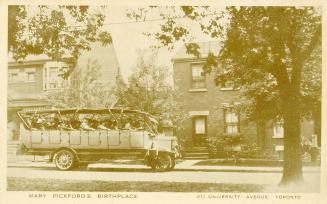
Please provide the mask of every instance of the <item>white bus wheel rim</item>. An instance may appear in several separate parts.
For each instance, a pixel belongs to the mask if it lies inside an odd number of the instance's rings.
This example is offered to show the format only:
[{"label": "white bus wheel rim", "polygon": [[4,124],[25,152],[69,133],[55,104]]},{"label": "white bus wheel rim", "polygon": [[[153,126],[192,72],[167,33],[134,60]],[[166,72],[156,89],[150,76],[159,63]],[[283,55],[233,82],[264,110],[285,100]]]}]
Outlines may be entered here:
[{"label": "white bus wheel rim", "polygon": [[60,152],[56,157],[56,162],[57,166],[61,169],[66,169],[70,168],[73,162],[73,159],[71,153],[65,152]]}]

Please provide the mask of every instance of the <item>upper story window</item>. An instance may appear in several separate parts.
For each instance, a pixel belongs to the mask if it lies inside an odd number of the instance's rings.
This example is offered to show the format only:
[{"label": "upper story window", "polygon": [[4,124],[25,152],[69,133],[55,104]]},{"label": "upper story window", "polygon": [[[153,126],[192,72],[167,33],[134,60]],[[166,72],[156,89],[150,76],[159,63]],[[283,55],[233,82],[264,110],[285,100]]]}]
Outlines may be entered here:
[{"label": "upper story window", "polygon": [[34,68],[26,68],[25,67],[24,72],[26,76],[26,81],[29,82],[35,82],[35,77],[36,69]]},{"label": "upper story window", "polygon": [[44,66],[44,77],[43,84],[44,90],[54,90],[62,88],[64,88],[68,82],[61,77],[62,72],[66,71],[68,68],[68,67],[65,63],[59,62],[47,62]]},{"label": "upper story window", "polygon": [[19,80],[19,69],[9,69],[8,72],[8,82],[11,83],[18,82]]},{"label": "upper story window", "polygon": [[191,88],[194,89],[199,89],[204,88],[206,87],[205,78],[202,65],[200,64],[193,64],[191,68],[192,72],[191,70],[192,75],[191,82]]},{"label": "upper story window", "polygon": [[26,82],[35,82],[36,69],[34,68],[28,68],[20,69],[17,68],[13,69],[8,69],[8,81],[9,83]]},{"label": "upper story window", "polygon": [[224,109],[224,125],[225,133],[231,135],[240,133],[240,119],[239,112],[233,109],[227,108],[229,109]]},{"label": "upper story window", "polygon": [[275,120],[273,130],[273,138],[283,138],[284,136],[284,122],[283,118],[279,117],[278,116]]}]

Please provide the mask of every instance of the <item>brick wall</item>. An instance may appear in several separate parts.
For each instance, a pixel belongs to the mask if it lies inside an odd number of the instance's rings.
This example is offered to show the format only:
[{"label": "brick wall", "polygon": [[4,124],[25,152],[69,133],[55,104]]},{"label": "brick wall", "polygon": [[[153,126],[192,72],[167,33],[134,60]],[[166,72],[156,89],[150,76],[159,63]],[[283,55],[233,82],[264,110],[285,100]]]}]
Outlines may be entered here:
[{"label": "brick wall", "polygon": [[[174,84],[178,93],[175,101],[182,104],[184,111],[188,112],[191,111],[209,111],[209,115],[207,117],[207,129],[208,137],[212,138],[216,138],[222,135],[224,131],[223,109],[223,103],[242,102],[239,96],[239,91],[231,90],[221,90],[220,87],[215,85],[214,80],[214,73],[210,74],[206,76],[206,90],[200,91],[191,90],[191,65],[200,61],[184,60],[178,60],[174,62]],[[256,142],[256,127],[254,124],[244,125],[242,122],[242,115],[240,116],[241,124],[240,130],[246,141],[244,142],[251,144]],[[182,130],[177,132],[177,136],[191,139],[193,133],[192,120],[190,117],[183,125]]]}]

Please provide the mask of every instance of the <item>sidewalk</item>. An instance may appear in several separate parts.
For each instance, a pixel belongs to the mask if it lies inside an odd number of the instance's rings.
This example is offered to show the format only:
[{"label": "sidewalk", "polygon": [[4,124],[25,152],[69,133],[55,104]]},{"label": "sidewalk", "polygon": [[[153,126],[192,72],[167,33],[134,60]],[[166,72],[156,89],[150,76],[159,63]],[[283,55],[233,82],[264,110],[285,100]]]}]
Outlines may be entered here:
[{"label": "sidewalk", "polygon": [[[242,166],[220,166],[222,165],[214,166],[200,166],[195,164],[203,160],[185,160],[180,163],[176,165],[173,171],[192,171],[215,172],[264,172],[268,173],[277,172],[282,172],[283,168],[281,167],[264,167]],[[10,158],[7,163],[8,167],[23,167],[32,168],[30,167],[55,168],[55,164],[46,162],[47,157],[38,157],[34,158],[38,161],[33,161],[34,157],[19,156],[15,156],[15,158]],[[146,169],[150,168],[143,165],[135,164],[128,164],[106,163],[97,163],[88,165],[88,170],[97,169],[110,169],[139,170]],[[316,173],[320,172],[320,166],[304,166],[303,171],[307,173]]]}]

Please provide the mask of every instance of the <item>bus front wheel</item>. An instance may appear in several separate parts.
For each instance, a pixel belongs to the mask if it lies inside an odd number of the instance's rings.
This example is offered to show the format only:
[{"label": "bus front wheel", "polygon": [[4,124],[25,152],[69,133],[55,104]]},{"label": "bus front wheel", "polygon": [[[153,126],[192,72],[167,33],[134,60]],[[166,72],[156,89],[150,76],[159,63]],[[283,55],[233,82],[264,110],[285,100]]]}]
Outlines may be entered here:
[{"label": "bus front wheel", "polygon": [[172,165],[172,159],[170,155],[166,154],[159,154],[158,157],[157,165],[158,171],[166,171],[170,169]]}]

